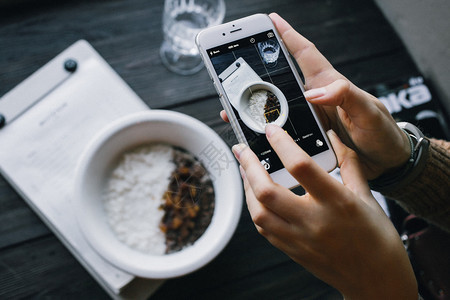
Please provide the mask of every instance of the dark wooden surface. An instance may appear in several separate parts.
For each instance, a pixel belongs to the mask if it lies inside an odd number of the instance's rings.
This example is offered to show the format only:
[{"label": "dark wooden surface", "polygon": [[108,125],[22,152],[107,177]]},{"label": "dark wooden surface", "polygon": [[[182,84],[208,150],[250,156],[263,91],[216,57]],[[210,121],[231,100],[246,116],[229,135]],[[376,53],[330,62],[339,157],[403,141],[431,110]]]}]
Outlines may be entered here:
[{"label": "dark wooden surface", "polygon": [[[112,0],[43,1],[0,2],[0,97],[74,42],[85,38],[150,107],[173,110],[185,113],[201,120],[223,135],[230,146],[235,140],[218,116],[220,104],[205,69],[193,76],[184,77],[173,74],[166,70],[159,58],[159,47],[162,41],[161,22],[163,0]],[[314,42],[335,67],[351,80],[362,87],[409,75],[417,71],[402,43],[372,1],[352,0],[339,1],[327,0],[227,0],[226,21],[258,12],[278,12],[305,36]],[[245,206],[238,227],[230,243],[220,255],[203,269],[183,277],[167,281],[151,299],[340,299],[339,294],[292,261],[257,234]],[[109,298],[106,294],[5,180],[0,175],[0,298],[72,299],[98,299]],[[10,151],[1,147],[0,151]]]}]

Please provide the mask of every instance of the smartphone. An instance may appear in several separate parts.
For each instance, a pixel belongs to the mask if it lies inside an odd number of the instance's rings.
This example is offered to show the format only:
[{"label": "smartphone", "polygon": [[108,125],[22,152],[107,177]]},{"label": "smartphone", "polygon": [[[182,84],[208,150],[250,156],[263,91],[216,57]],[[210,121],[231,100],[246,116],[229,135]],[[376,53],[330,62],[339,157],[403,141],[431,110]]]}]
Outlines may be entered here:
[{"label": "smartphone", "polygon": [[303,94],[304,90],[302,81],[290,56],[270,18],[265,14],[257,14],[205,29],[196,36],[196,43],[208,72],[219,95],[221,103],[227,114],[235,134],[239,142],[247,144],[255,153],[262,164],[275,182],[289,188],[299,185],[297,181],[287,171],[265,137],[265,126],[270,123],[276,124],[283,128],[303,150],[307,152],[322,168],[329,172],[335,168],[337,163],[335,154],[312,105],[307,102]]}]

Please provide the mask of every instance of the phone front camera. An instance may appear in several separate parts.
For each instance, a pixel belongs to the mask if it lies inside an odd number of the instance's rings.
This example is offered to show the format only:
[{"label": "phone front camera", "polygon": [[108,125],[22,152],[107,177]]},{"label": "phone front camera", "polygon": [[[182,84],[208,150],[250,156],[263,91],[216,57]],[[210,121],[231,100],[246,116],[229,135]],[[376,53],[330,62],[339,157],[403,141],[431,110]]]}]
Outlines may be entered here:
[{"label": "phone front camera", "polygon": [[223,33],[221,34],[224,36],[227,34]]}]

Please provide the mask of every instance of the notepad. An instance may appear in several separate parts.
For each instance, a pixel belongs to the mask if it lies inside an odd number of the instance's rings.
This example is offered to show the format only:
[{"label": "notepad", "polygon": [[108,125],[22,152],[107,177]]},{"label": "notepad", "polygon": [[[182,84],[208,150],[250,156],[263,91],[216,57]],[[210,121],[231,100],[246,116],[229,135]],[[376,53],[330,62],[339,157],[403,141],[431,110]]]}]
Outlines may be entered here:
[{"label": "notepad", "polygon": [[91,139],[103,128],[113,121],[127,114],[149,109],[146,105],[103,59],[87,41],[80,40],[68,48],[0,99],[0,114],[4,116],[5,124],[0,130],[0,172],[87,270],[112,297],[117,299],[132,298],[146,298],[161,284],[162,280],[149,280],[139,279],[111,265],[93,250],[84,238],[78,226],[72,207],[75,170],[79,157]]}]

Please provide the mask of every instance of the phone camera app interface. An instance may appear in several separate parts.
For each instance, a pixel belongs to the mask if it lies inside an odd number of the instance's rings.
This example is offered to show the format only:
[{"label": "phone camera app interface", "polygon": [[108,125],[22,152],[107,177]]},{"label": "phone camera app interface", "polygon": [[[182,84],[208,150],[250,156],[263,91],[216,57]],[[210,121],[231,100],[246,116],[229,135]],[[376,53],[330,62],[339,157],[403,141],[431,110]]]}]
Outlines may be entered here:
[{"label": "phone camera app interface", "polygon": [[207,50],[209,56],[249,145],[256,154],[266,169],[271,172],[284,168],[265,137],[265,126],[270,123],[278,125],[286,131],[302,149],[312,156],[329,149],[324,139],[284,54],[275,36],[271,30]]}]

